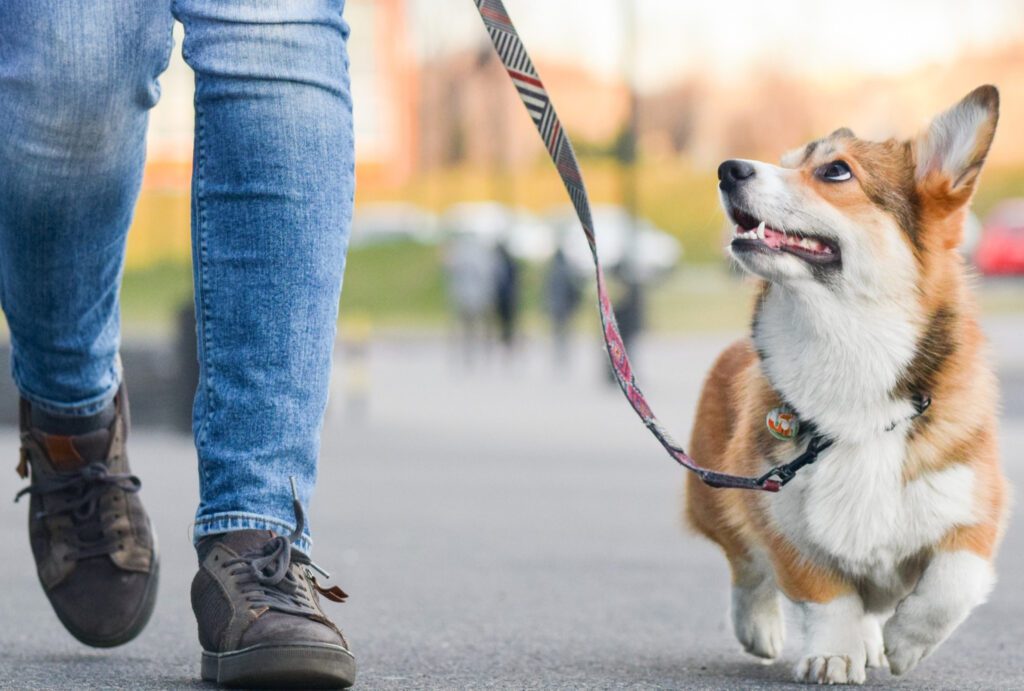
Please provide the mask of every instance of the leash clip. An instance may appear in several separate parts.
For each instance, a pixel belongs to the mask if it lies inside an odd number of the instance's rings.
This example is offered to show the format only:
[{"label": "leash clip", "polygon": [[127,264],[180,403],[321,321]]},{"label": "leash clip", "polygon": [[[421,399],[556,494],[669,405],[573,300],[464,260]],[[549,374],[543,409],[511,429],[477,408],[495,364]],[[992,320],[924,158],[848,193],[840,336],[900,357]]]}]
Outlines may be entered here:
[{"label": "leash clip", "polygon": [[772,482],[777,482],[779,487],[784,486],[792,480],[800,469],[815,462],[819,454],[831,446],[833,442],[819,435],[815,434],[808,443],[807,449],[793,461],[774,467],[756,480],[760,486]]},{"label": "leash clip", "polygon": [[764,484],[771,480],[775,480],[779,486],[784,486],[796,476],[796,469],[792,468],[790,464],[784,464],[773,468],[767,473],[758,479],[758,484]]}]

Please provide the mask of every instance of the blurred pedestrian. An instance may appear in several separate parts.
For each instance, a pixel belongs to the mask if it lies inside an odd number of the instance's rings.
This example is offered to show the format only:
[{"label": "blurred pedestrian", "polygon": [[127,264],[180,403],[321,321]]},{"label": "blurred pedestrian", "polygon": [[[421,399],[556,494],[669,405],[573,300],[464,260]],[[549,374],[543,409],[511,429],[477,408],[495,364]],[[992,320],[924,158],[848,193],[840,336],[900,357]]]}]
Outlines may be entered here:
[{"label": "blurred pedestrian", "polygon": [[21,396],[22,477],[28,478],[30,544],[43,590],[66,629],[88,646],[111,647],[133,640],[150,620],[157,589],[159,562],[156,539],[127,459],[128,401],[119,360],[119,290],[127,232],[143,176],[148,114],[159,98],[158,77],[169,61],[173,19],[184,24],[183,56],[195,73],[195,148],[193,160],[192,233],[199,381],[193,413],[201,494],[193,532],[199,567],[190,592],[201,645],[202,679],[245,686],[348,686],[354,681],[355,663],[341,632],[321,607],[320,595],[341,601],[343,592],[322,587],[310,574],[310,529],[306,509],[313,492],[352,207],[354,163],[344,0],[309,2],[242,2],[238,0],[106,0],[55,2],[10,0],[0,3],[0,116],[6,131],[0,142],[0,269],[3,305],[10,331],[13,375]]},{"label": "blurred pedestrian", "polygon": [[544,287],[545,308],[551,321],[555,360],[556,364],[563,365],[567,362],[569,331],[571,321],[581,301],[581,287],[579,277],[567,259],[563,250],[558,248],[553,257],[546,276]]},{"label": "blurred pedestrian", "polygon": [[498,322],[501,341],[507,349],[511,349],[515,344],[519,305],[519,269],[510,251],[506,242],[503,240],[498,242],[495,248],[496,264],[494,274],[494,307]]},{"label": "blurred pedestrian", "polygon": [[493,277],[497,269],[494,254],[489,246],[473,234],[456,234],[448,246],[444,261],[449,299],[455,319],[455,337],[466,365],[472,363],[478,351],[487,347],[492,307],[495,301],[495,283]]}]

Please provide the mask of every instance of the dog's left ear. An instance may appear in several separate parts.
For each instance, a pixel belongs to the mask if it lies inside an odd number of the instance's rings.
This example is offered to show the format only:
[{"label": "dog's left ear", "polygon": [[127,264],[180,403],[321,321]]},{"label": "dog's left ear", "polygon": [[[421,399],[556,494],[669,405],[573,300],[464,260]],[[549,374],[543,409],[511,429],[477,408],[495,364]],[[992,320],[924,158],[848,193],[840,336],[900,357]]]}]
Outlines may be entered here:
[{"label": "dog's left ear", "polygon": [[995,133],[999,108],[999,92],[994,86],[984,85],[974,90],[958,103],[935,118],[926,131],[919,135],[913,145],[916,178],[919,191],[933,203],[950,213],[965,205],[970,199]]}]

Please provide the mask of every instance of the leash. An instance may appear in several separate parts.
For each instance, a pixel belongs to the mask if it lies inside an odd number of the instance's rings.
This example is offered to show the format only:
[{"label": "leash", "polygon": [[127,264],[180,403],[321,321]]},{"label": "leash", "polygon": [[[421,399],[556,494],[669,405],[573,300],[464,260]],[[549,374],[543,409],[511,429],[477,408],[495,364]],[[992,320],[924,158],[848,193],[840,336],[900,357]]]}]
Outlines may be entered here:
[{"label": "leash", "polygon": [[[595,266],[599,310],[604,340],[616,381],[634,410],[657,440],[678,464],[698,475],[703,482],[712,487],[758,490],[776,492],[793,479],[800,469],[815,462],[820,454],[832,445],[833,441],[816,432],[811,435],[806,450],[791,462],[774,467],[760,477],[747,477],[721,473],[702,467],[677,444],[657,419],[637,383],[619,329],[607,290],[604,274],[598,256],[589,201],[578,162],[570,141],[564,131],[545,88],[536,71],[501,0],[474,0],[495,49],[536,127],[569,195],[587,240]],[[912,420],[924,414],[932,401],[927,394],[915,393],[911,399],[916,412],[907,419]],[[893,431],[901,421],[893,421],[884,431]]]},{"label": "leash", "polygon": [[[608,293],[603,270],[598,257],[590,204],[574,150],[558,118],[547,92],[536,71],[501,0],[474,0],[492,42],[561,177],[583,228],[595,265],[599,309],[605,346],[608,353],[616,381],[634,410],[654,436],[676,462],[696,474],[709,486],[720,488],[734,488],[777,492],[790,479],[795,469],[789,468],[789,478],[781,465],[760,477],[746,477],[721,473],[702,467],[677,444],[656,418],[637,383],[623,343]],[[801,466],[812,462],[826,447],[819,438],[795,463],[802,460]]]}]

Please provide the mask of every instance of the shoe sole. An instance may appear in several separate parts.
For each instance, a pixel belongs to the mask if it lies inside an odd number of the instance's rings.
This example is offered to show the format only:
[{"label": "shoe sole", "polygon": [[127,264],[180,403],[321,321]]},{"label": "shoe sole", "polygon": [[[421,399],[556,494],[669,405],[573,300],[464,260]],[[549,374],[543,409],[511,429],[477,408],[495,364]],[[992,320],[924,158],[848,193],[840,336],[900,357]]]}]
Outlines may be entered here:
[{"label": "shoe sole", "polygon": [[149,580],[147,584],[142,603],[134,618],[126,629],[114,636],[104,638],[92,636],[88,633],[76,627],[62,616],[61,612],[54,608],[58,618],[69,633],[82,643],[91,647],[100,648],[111,648],[126,644],[138,636],[148,623],[154,610],[159,583],[160,565],[156,533],[151,529],[153,545],[152,563]]},{"label": "shoe sole", "polygon": [[329,689],[348,688],[354,684],[356,673],[355,658],[348,650],[340,646],[325,644],[297,644],[293,645],[258,645],[236,651],[221,653],[202,652],[201,673],[203,680],[216,682],[222,686],[256,688],[265,687],[282,688]]}]

